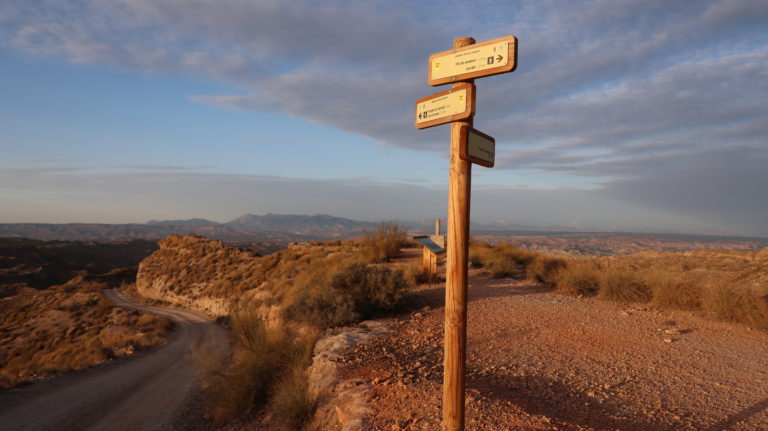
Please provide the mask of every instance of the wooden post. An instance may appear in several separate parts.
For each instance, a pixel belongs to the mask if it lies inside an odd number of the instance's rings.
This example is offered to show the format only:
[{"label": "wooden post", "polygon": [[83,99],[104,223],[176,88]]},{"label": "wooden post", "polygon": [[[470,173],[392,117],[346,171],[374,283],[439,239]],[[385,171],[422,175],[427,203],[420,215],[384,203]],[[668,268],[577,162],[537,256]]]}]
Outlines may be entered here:
[{"label": "wooden post", "polygon": [[428,282],[432,282],[434,278],[434,273],[432,269],[431,260],[431,253],[427,247],[422,247],[422,267]]},{"label": "wooden post", "polygon": [[[472,117],[465,121],[451,122],[450,171],[448,209],[446,279],[446,289],[444,355],[443,414],[443,429],[447,431],[458,431],[464,429],[465,417],[465,383],[467,299],[468,253],[471,180],[471,163],[460,159],[460,134],[461,126],[472,126]],[[467,37],[454,39],[454,49],[474,44],[475,40]],[[473,80],[468,82],[474,87]]]}]

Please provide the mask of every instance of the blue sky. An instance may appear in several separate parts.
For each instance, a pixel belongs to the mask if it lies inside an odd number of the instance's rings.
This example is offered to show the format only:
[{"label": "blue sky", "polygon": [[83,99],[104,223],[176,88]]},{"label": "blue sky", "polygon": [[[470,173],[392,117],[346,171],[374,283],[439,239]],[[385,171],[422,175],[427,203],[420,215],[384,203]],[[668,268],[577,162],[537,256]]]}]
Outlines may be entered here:
[{"label": "blue sky", "polygon": [[511,34],[519,38],[519,67],[514,73],[477,80],[478,102],[474,126],[497,139],[497,167],[473,167],[472,220],[482,223],[503,220],[538,226],[574,226],[610,230],[705,232],[768,235],[768,3],[754,0],[688,1],[394,2],[390,1],[118,0],[43,1],[7,0],[0,4],[0,222],[142,222],[152,219],[203,217],[224,222],[246,213],[322,213],[367,220],[445,217],[449,126],[417,131],[412,120],[414,100],[444,89],[427,86],[426,60],[431,53],[451,48],[454,37],[471,36],[479,41]]}]

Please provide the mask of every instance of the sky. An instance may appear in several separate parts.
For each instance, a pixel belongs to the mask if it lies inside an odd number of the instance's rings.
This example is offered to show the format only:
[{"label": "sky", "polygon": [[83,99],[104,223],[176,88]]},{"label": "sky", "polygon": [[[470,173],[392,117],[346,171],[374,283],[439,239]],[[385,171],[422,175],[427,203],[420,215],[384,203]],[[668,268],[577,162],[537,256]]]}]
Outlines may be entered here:
[{"label": "sky", "polygon": [[512,73],[478,79],[475,128],[496,138],[496,167],[472,166],[472,222],[506,221],[541,227],[565,226],[605,230],[768,235],[768,2],[759,0],[671,1],[564,1],[162,0],[3,0],[0,4],[0,223],[134,222],[198,217],[225,222],[247,213],[327,214],[362,220],[413,220],[447,216],[449,125],[419,131],[412,126],[416,99],[447,89],[427,85],[428,55],[451,48],[454,38],[470,36],[480,42],[512,34],[518,38],[518,68]]}]

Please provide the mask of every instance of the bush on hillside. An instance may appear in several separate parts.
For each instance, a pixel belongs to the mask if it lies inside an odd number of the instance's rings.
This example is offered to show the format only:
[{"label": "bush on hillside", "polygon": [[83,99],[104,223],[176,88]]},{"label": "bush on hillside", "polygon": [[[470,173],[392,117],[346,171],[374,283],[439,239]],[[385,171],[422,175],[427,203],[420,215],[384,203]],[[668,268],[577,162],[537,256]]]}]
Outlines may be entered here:
[{"label": "bush on hillside", "polygon": [[525,266],[525,270],[527,278],[535,280],[541,283],[555,283],[555,280],[557,272],[566,267],[566,261],[563,259],[541,255],[537,255]]},{"label": "bush on hillside", "polygon": [[651,297],[651,289],[635,272],[625,268],[611,268],[601,273],[599,284],[599,298],[622,302],[647,302]]},{"label": "bush on hillside", "polygon": [[576,295],[592,296],[598,292],[600,287],[600,280],[599,275],[595,268],[588,263],[577,262],[571,261],[566,267],[557,272],[555,279],[556,287],[558,292]]},{"label": "bush on hillside", "polygon": [[702,290],[698,282],[686,280],[681,276],[663,272],[652,272],[646,275],[646,283],[650,286],[651,292],[651,304],[656,307],[661,308],[679,309],[686,310],[699,309],[701,305]]},{"label": "bush on hillside", "polygon": [[358,262],[353,262],[343,267],[331,277],[328,282],[304,291],[302,296],[288,308],[287,315],[294,320],[310,322],[319,327],[329,327],[345,325],[353,322],[377,317],[386,312],[394,310],[402,299],[406,285],[402,270],[376,265],[370,265]]},{"label": "bush on hillside", "polygon": [[366,254],[372,262],[385,262],[397,256],[401,248],[409,242],[407,230],[403,229],[393,222],[384,221],[377,224],[375,231],[371,232],[365,231],[362,243]]},{"label": "bush on hillside", "polygon": [[703,289],[702,306],[705,312],[720,320],[759,326],[768,326],[768,300],[764,297],[758,296],[747,287],[733,283],[728,280],[718,280]]},{"label": "bush on hillside", "polygon": [[470,264],[474,267],[482,267],[488,270],[494,278],[499,278],[512,277],[518,274],[521,266],[526,266],[536,257],[536,253],[525,250],[521,250],[507,243],[492,246],[486,243],[471,243],[469,253]]}]

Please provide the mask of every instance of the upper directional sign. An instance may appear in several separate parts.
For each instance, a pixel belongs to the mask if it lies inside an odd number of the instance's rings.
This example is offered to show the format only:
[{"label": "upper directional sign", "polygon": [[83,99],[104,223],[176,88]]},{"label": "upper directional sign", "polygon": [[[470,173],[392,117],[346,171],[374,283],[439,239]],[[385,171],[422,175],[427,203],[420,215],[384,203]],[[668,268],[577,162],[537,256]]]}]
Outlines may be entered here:
[{"label": "upper directional sign", "polygon": [[429,57],[429,75],[428,80],[430,85],[435,86],[513,71],[517,64],[517,40],[515,36],[507,36],[467,46],[462,48],[435,53]]},{"label": "upper directional sign", "polygon": [[448,90],[431,95],[417,100],[415,112],[415,128],[422,129],[456,121],[460,121],[470,118],[475,112],[475,93],[473,85],[462,83]]},{"label": "upper directional sign", "polygon": [[495,162],[495,138],[467,126],[462,126],[460,133],[460,159],[487,167],[493,167]]}]

